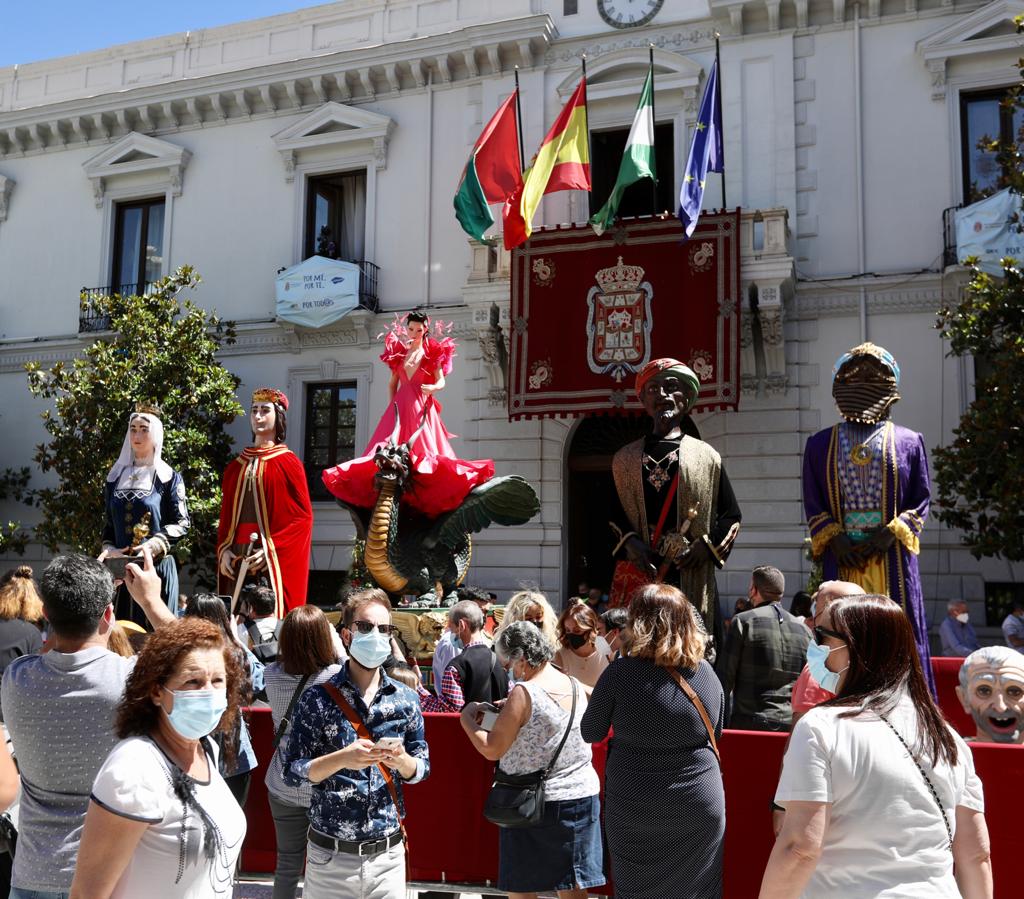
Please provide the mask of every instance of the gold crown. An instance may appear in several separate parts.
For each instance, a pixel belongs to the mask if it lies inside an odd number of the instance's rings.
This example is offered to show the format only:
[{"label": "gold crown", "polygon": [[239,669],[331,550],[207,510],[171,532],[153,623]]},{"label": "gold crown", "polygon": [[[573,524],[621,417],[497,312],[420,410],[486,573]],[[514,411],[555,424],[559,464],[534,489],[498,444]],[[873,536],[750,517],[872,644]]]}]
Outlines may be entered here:
[{"label": "gold crown", "polygon": [[288,407],[288,402],[287,398],[283,392],[277,389],[268,387],[260,387],[255,390],[252,395],[251,403],[275,403],[281,405],[286,411]]},{"label": "gold crown", "polygon": [[151,414],[157,417],[161,417],[162,413],[161,409],[158,405],[150,403],[141,402],[136,404],[135,409],[135,413]]},{"label": "gold crown", "polygon": [[597,271],[595,278],[603,293],[625,292],[638,290],[644,276],[644,269],[639,266],[628,266],[623,264],[622,256],[618,256],[618,265]]}]

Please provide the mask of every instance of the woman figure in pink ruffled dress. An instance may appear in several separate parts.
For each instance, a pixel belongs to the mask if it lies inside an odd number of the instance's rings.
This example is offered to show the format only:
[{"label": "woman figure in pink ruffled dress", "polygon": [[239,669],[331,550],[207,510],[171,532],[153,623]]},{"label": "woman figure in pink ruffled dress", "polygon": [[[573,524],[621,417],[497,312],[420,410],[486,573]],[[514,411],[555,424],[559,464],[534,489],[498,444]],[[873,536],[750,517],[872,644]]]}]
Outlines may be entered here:
[{"label": "woman figure in pink ruffled dress", "polygon": [[[400,422],[398,444],[404,443],[424,424],[410,450],[414,471],[402,496],[402,503],[430,517],[435,517],[458,507],[472,489],[490,479],[494,473],[493,460],[468,461],[457,458],[449,440],[451,436],[440,417],[441,407],[435,396],[445,386],[445,376],[451,372],[456,342],[451,337],[435,338],[428,335],[429,321],[427,314],[413,311],[406,316],[404,329],[396,322],[385,336],[385,348],[380,358],[392,369],[388,405],[375,430],[363,455],[323,472],[323,481],[333,495],[351,505],[367,508],[374,507],[378,492],[374,485],[376,449],[387,441],[394,431],[396,407]],[[402,340],[403,329],[408,341]]]}]

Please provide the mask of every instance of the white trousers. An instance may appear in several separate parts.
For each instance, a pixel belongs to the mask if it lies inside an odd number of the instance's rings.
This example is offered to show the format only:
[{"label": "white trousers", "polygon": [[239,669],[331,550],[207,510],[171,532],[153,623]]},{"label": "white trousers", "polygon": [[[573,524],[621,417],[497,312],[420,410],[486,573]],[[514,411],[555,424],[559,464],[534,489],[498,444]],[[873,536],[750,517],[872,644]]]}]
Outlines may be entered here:
[{"label": "white trousers", "polygon": [[406,899],[405,858],[404,844],[399,843],[387,851],[370,856],[357,856],[349,853],[337,852],[309,843],[307,847],[305,878],[303,890],[303,899]]}]

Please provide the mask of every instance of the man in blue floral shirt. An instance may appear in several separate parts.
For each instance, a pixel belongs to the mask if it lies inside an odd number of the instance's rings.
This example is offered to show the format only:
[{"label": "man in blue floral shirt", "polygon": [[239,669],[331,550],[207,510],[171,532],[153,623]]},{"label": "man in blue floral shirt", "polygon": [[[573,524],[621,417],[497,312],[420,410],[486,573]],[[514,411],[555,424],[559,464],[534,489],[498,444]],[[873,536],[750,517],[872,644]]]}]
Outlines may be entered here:
[{"label": "man in blue floral shirt", "polygon": [[402,899],[406,888],[401,822],[404,811],[401,783],[417,783],[429,774],[429,759],[420,704],[414,691],[386,676],[381,666],[390,653],[391,605],[385,593],[377,588],[353,594],[346,605],[341,634],[351,659],[340,672],[324,684],[307,689],[295,705],[283,776],[291,785],[312,784],[304,896],[308,899],[347,897],[354,899]]}]

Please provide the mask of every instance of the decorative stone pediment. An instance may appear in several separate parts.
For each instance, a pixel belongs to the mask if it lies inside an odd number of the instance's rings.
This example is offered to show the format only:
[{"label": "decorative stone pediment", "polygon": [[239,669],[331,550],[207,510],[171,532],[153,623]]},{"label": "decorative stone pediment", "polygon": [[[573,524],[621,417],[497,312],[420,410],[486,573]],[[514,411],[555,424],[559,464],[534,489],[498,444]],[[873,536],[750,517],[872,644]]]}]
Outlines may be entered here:
[{"label": "decorative stone pediment", "polygon": [[[933,100],[945,99],[947,67],[952,59],[989,56],[1000,51],[1010,51],[1018,56],[1024,43],[1014,24],[1014,18],[1024,14],[1024,2],[1020,0],[996,0],[919,40],[916,45],[916,52],[924,61],[932,77]],[[1002,64],[996,57],[992,62],[993,66]],[[1008,79],[1013,81],[1011,68]]]},{"label": "decorative stone pediment", "polygon": [[[588,102],[613,97],[639,95],[648,70],[648,50],[644,48],[628,48],[608,53],[587,62],[587,86]],[[679,54],[656,48],[654,54],[655,92],[682,90],[686,93],[696,94],[703,70],[699,64]],[[559,84],[557,91],[563,101],[567,100],[577,86],[582,75],[582,67],[577,67]]]},{"label": "decorative stone pediment", "polygon": [[15,184],[15,180],[0,174],[0,222],[6,221],[8,212],[9,200]]},{"label": "decorative stone pediment", "polygon": [[303,152],[323,148],[335,148],[371,156],[377,169],[386,168],[388,142],[394,127],[394,121],[387,116],[332,101],[324,104],[292,125],[274,135],[273,140],[284,161],[287,181],[294,180],[295,166]]},{"label": "decorative stone pediment", "polygon": [[192,155],[187,149],[172,143],[136,132],[132,132],[83,163],[83,170],[92,183],[97,208],[102,207],[106,189],[112,178],[128,175],[152,174],[168,182],[173,196],[181,196],[183,174]]}]

